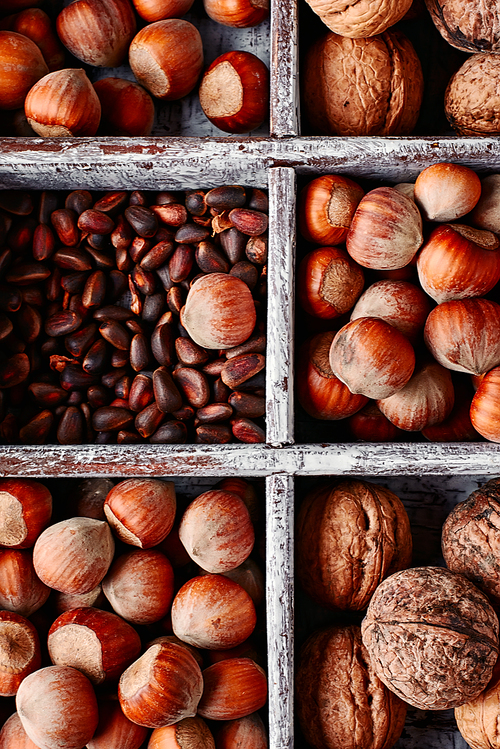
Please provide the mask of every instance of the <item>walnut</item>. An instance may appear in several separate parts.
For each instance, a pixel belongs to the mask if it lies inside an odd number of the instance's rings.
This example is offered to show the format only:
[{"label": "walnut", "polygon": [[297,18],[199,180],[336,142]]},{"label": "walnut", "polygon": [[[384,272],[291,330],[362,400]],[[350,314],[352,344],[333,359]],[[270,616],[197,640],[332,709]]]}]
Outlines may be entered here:
[{"label": "walnut", "polygon": [[485,690],[475,699],[455,709],[455,716],[458,729],[465,740],[472,749],[496,749],[500,744],[500,663],[497,662],[492,679]]},{"label": "walnut", "polygon": [[477,697],[489,682],[498,654],[498,619],[486,596],[467,579],[444,568],[434,567],[422,567],[397,572],[382,583],[373,596],[361,626],[363,641],[368,651],[376,674],[388,687],[409,704],[420,709],[440,710],[459,706]]},{"label": "walnut", "polygon": [[500,52],[500,6],[495,2],[476,2],[472,0],[426,0],[426,4],[435,26],[446,41],[455,48],[469,53],[482,52]]},{"label": "walnut", "polygon": [[447,518],[442,528],[442,550],[445,561],[449,569],[466,577],[497,603],[500,603],[500,479],[496,478],[489,481],[473,493],[464,501],[456,505]]},{"label": "walnut", "polygon": [[307,742],[316,749],[389,749],[397,740],[402,733],[407,709],[406,704],[384,686],[375,673],[361,640],[361,632],[358,626],[332,626],[315,633],[308,639],[302,648],[296,678],[296,701],[298,718]]},{"label": "walnut", "polygon": [[412,131],[418,118],[423,92],[423,78],[420,62],[410,42],[402,33],[391,30],[370,38],[362,39],[349,39],[330,32],[311,46],[305,60],[302,91],[304,108],[313,129],[328,135],[406,135]]},{"label": "walnut", "polygon": [[377,586],[386,576],[409,565],[411,561],[412,544],[409,520],[401,500],[392,492],[382,486],[355,479],[346,479],[322,487],[312,492],[305,498],[298,515],[297,538],[297,574],[302,587],[316,601],[327,608],[345,610],[361,610],[365,608]]},{"label": "walnut", "polygon": [[480,53],[471,56],[451,78],[446,89],[444,102],[446,117],[453,128],[461,135],[488,135],[500,133],[500,55],[496,54]]},{"label": "walnut", "polygon": [[380,34],[402,19],[412,4],[412,0],[307,0],[312,9],[321,19],[330,30],[342,36],[352,38],[364,38]]}]

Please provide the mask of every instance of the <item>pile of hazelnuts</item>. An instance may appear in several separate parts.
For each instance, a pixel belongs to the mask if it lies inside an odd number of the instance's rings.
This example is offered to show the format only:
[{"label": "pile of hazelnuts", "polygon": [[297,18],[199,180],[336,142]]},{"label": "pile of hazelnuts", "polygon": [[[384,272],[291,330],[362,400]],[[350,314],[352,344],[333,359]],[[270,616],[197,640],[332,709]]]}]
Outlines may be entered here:
[{"label": "pile of hazelnuts", "polygon": [[190,736],[194,746],[222,749],[243,745],[267,748],[267,732],[258,712],[268,700],[261,618],[265,589],[259,554],[251,555],[260,532],[258,487],[240,478],[225,479],[190,501],[176,495],[174,482],[136,477],[115,484],[107,479],[88,479],[71,488],[72,500],[52,504],[52,493],[46,485],[30,479],[1,479],[0,484],[0,511],[9,520],[0,527],[0,722],[1,749],[104,749],[112,746],[121,749],[182,747]]},{"label": "pile of hazelnuts", "polygon": [[[54,23],[41,7],[31,8],[31,0],[8,0],[1,5],[0,14],[10,11],[10,15],[0,20],[0,110],[12,111],[10,135],[36,134],[43,137],[103,135],[148,136],[154,126],[155,102],[169,102],[188,96],[200,82],[199,99],[203,112],[216,127],[231,134],[249,132],[262,124],[268,114],[269,94],[269,72],[267,66],[251,52],[230,51],[221,55],[204,71],[204,55],[201,35],[194,24],[182,18],[192,7],[192,0],[75,0],[60,11]],[[233,27],[250,27],[261,23],[269,14],[269,3],[252,0],[204,0],[204,7],[208,16],[216,22]],[[100,68],[115,68],[128,62],[135,80],[112,76],[102,78],[93,85],[79,62],[91,67],[90,71]],[[76,59],[68,64],[69,53]]]},{"label": "pile of hazelnuts", "polygon": [[304,239],[319,246],[303,256],[298,274],[298,298],[310,326],[298,358],[297,382],[299,403],[312,418],[330,420],[347,419],[352,438],[380,442],[406,439],[408,435],[435,441],[500,440],[499,398],[500,386],[500,306],[497,295],[500,272],[500,175],[491,175],[481,180],[472,169],[454,163],[437,163],[421,171],[415,182],[364,190],[356,182],[340,175],[324,175],[305,186],[299,198],[299,229]]}]

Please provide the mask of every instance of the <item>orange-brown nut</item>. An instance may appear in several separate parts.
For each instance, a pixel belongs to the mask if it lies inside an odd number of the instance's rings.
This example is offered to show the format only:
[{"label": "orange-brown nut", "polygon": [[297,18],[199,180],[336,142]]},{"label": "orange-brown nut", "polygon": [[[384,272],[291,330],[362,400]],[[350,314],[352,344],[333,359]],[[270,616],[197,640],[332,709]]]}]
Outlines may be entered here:
[{"label": "orange-brown nut", "polygon": [[176,497],[174,483],[157,479],[141,478],[133,478],[120,482],[112,488],[106,498],[104,505],[104,512],[111,527],[118,538],[128,544],[145,549],[157,546],[166,538],[173,526],[176,510]]},{"label": "orange-brown nut", "polygon": [[32,547],[40,534],[48,524],[52,513],[52,497],[49,489],[39,482],[29,479],[0,479],[0,545],[15,549],[19,549]]}]

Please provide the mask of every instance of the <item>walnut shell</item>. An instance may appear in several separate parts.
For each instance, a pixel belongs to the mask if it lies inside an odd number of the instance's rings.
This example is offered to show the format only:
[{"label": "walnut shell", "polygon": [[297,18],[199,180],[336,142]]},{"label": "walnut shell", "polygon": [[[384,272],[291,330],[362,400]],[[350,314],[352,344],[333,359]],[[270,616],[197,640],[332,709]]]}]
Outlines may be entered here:
[{"label": "walnut shell", "polygon": [[500,52],[500,6],[494,2],[483,3],[472,0],[425,0],[428,9],[435,26],[446,41],[454,47],[467,53],[484,52]]},{"label": "walnut shell", "polygon": [[385,577],[396,571],[406,567],[411,563],[412,543],[409,520],[402,502],[394,493],[382,486],[355,479],[346,479],[322,487],[308,494],[299,510],[297,533],[297,569],[299,581],[304,589],[315,601],[328,608],[346,610],[361,610],[365,608],[377,586]]},{"label": "walnut shell", "polygon": [[451,78],[445,91],[445,114],[452,127],[461,135],[491,135],[500,132],[500,54],[478,53],[470,57]]},{"label": "walnut shell", "polygon": [[492,679],[485,690],[475,699],[455,709],[455,717],[459,731],[471,749],[496,749],[499,745],[500,694],[500,663],[497,662]]},{"label": "walnut shell", "polygon": [[364,38],[380,34],[403,18],[412,4],[412,0],[346,0],[307,0],[314,12],[318,14],[321,19],[330,30],[342,36],[352,38]]},{"label": "walnut shell", "polygon": [[361,632],[358,626],[332,626],[315,633],[307,640],[302,649],[296,677],[297,713],[306,741],[316,749],[387,749],[394,744],[402,733],[406,715],[406,705],[381,682],[375,673],[361,639]]},{"label": "walnut shell", "polygon": [[368,651],[376,674],[391,690],[412,706],[425,710],[440,710],[459,706],[477,697],[489,682],[498,654],[498,619],[486,596],[467,579],[444,568],[434,567],[420,567],[397,572],[382,583],[373,596],[361,626],[363,642]]},{"label": "walnut shell", "polygon": [[329,135],[406,135],[412,131],[418,118],[423,92],[423,78],[420,62],[410,41],[400,32],[391,30],[370,38],[353,40],[331,33],[314,43],[307,54],[304,67],[302,96],[305,110],[313,129]]},{"label": "walnut shell", "polygon": [[500,477],[489,481],[477,490],[471,493],[466,500],[456,505],[445,521],[442,531],[442,550],[445,561],[449,569],[468,578],[481,590],[500,604]]}]

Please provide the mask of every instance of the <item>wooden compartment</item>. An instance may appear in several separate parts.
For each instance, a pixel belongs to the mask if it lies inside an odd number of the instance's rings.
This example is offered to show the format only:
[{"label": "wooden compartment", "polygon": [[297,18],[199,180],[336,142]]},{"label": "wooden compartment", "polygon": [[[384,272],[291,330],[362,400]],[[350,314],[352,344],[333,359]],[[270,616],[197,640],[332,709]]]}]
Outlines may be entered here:
[{"label": "wooden compartment", "polygon": [[[441,550],[441,528],[445,519],[456,504],[463,501],[474,491],[497,474],[479,475],[449,474],[445,476],[434,474],[423,476],[407,476],[403,472],[399,475],[376,475],[358,474],[359,478],[385,486],[396,494],[402,500],[410,520],[413,542],[413,557],[412,566],[444,566]],[[418,749],[422,747],[449,749],[467,749],[468,745],[462,737],[457,728],[453,710],[433,711],[418,710],[410,706],[401,738],[394,745],[395,749]],[[314,631],[333,624],[360,624],[365,612],[332,612],[314,603],[296,582],[295,587],[295,599],[291,605],[295,617],[291,614],[296,662],[301,645]],[[290,490],[290,502],[294,501],[296,514],[307,492],[319,485],[323,485],[338,476],[324,475],[320,478],[302,477],[296,479],[294,490]],[[308,745],[304,739],[299,726],[296,722],[294,746],[298,749],[307,749]]]}]

